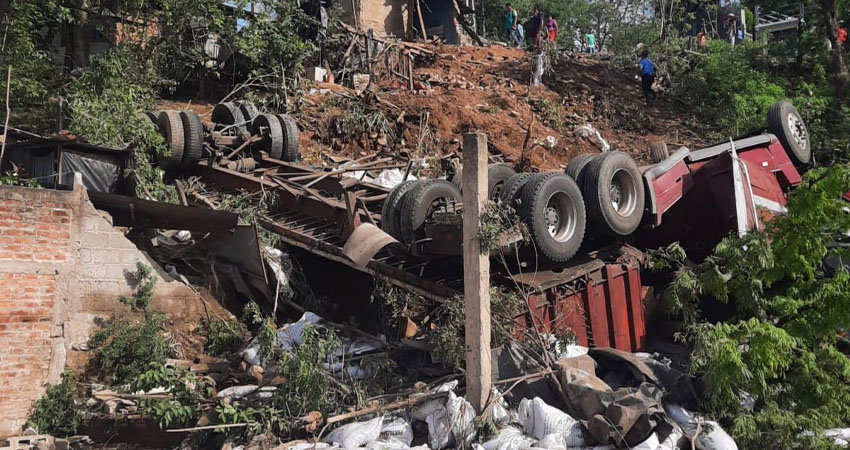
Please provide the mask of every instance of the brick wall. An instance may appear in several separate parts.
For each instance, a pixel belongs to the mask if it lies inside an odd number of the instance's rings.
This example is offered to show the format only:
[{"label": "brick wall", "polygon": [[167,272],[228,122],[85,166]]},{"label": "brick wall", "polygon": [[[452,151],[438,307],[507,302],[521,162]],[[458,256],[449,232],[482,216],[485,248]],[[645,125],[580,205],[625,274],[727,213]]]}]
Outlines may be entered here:
[{"label": "brick wall", "polygon": [[24,196],[17,196],[13,198],[6,198],[0,206],[0,260],[31,261],[65,261],[70,251],[70,232],[71,212],[69,204],[65,203],[52,202],[47,199],[42,203],[30,204]]},{"label": "brick wall", "polygon": [[4,349],[0,355],[0,423],[19,421],[21,412],[28,410],[33,398],[37,398],[41,392],[41,383],[46,380],[52,347],[51,338],[55,276],[51,274],[17,273],[0,273],[0,348]]},{"label": "brick wall", "polygon": [[[98,322],[127,309],[116,300],[118,296],[131,294],[127,274],[134,271],[137,261],[156,267],[120,230],[113,227],[109,216],[94,209],[83,190],[59,191],[2,186],[0,190],[0,438],[20,434],[35,402],[44,392],[44,384],[56,382],[65,367],[80,369],[90,355],[73,349],[86,341]],[[153,309],[170,314],[175,319],[197,320],[203,307],[194,291],[181,284],[167,281],[168,277],[160,271]]]}]

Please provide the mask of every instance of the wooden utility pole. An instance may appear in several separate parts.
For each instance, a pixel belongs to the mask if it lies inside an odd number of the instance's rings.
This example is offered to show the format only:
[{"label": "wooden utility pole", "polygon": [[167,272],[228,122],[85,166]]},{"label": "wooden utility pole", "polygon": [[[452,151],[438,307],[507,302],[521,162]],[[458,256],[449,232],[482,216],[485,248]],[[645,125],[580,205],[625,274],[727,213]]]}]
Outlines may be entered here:
[{"label": "wooden utility pole", "polygon": [[491,328],[489,283],[490,279],[489,254],[481,249],[478,235],[480,227],[480,220],[488,199],[487,140],[483,133],[465,133],[463,137],[463,169],[462,173],[463,197],[463,240],[465,339],[467,350],[466,368],[467,388],[467,399],[479,414],[483,412],[489,396],[491,385],[491,369],[490,340]]}]

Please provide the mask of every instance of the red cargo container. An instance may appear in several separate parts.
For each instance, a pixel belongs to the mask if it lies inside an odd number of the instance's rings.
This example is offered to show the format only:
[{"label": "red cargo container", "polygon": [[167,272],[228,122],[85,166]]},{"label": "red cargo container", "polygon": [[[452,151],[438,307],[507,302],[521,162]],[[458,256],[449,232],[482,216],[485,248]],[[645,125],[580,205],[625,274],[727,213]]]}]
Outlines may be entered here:
[{"label": "red cargo container", "polygon": [[543,271],[518,274],[511,277],[527,292],[531,292],[528,300],[530,312],[518,317],[518,337],[523,334],[523,328],[533,324],[541,331],[556,335],[566,332],[573,332],[582,346],[611,347],[625,351],[639,351],[644,348],[646,335],[640,270],[644,255],[634,248],[626,246],[613,246],[582,256],[571,262],[570,267],[561,271]]}]

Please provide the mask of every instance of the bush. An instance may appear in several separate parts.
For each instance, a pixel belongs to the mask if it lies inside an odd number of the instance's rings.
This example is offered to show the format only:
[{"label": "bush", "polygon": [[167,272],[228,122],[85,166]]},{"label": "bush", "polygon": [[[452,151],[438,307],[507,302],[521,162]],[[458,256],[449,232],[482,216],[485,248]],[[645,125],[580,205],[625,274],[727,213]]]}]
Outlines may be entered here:
[{"label": "bush", "polygon": [[205,345],[205,351],[212,356],[218,356],[231,354],[237,352],[241,347],[244,342],[244,337],[242,327],[238,322],[230,320],[212,319],[206,326],[207,341]]},{"label": "bush", "polygon": [[214,384],[208,377],[199,377],[184,369],[167,367],[158,363],[152,363],[147,371],[143,372],[131,382],[131,391],[147,391],[157,388],[168,387],[171,399],[161,399],[148,397],[140,399],[139,404],[143,411],[151,415],[164,430],[171,424],[180,425],[191,425],[196,421],[199,415],[199,405],[213,396]]},{"label": "bush", "polygon": [[155,200],[176,202],[176,190],[162,182],[160,171],[152,165],[156,155],[168,153],[163,138],[147,118],[140,116],[139,112],[152,109],[158,92],[171,86],[158,72],[150,60],[144,58],[142,50],[130,44],[124,44],[92,58],[91,65],[69,84],[66,92],[69,120],[69,130],[92,143],[120,147],[132,144],[133,159],[132,166],[128,171],[136,185],[136,194],[140,197],[151,197]]},{"label": "bush", "polygon": [[124,321],[112,323],[96,332],[89,341],[89,347],[96,351],[93,361],[99,372],[109,380],[116,383],[124,383],[129,382],[148,370],[152,363],[164,364],[169,354],[169,345],[162,333],[165,316],[153,315],[138,323],[131,323]]},{"label": "bush", "polygon": [[70,371],[65,371],[61,376],[61,381],[55,385],[46,385],[46,394],[37,401],[33,412],[27,425],[34,428],[41,434],[49,434],[55,437],[63,437],[75,435],[84,418],[82,406],[76,403],[76,384]]},{"label": "bush", "polygon": [[736,45],[734,51],[726,41],[710,40],[704,51],[705,55],[694,60],[694,68],[678,83],[679,93],[690,101],[698,115],[710,123],[720,127],[717,131],[718,137],[736,136],[764,128],[767,109],[775,102],[786,97],[785,89],[764,72],[754,69],[751,64],[756,54],[762,51],[760,45],[750,42]]},{"label": "bush", "polygon": [[[843,214],[844,202],[839,198],[850,184],[850,167],[840,165],[825,169],[813,169],[804,176],[804,183],[790,196],[787,214],[768,223],[768,233],[753,233],[741,238],[728,238],[719,244],[713,255],[695,267],[684,267],[680,252],[671,247],[652,256],[656,266],[678,267],[678,278],[664,293],[674,299],[690,325],[678,338],[692,345],[691,369],[699,378],[704,389],[704,405],[710,414],[725,421],[741,448],[811,449],[829,447],[829,440],[822,436],[823,429],[850,426],[850,359],[837,349],[838,331],[850,327],[850,275],[845,268],[829,275],[823,268],[824,258],[831,255],[847,257],[847,251],[830,245],[835,237],[850,227],[850,216]],[[710,299],[729,304],[730,319],[714,324],[704,322],[697,305]],[[747,393],[754,400],[751,407],[742,406],[742,393]]]},{"label": "bush", "polygon": [[[456,297],[443,302],[434,314],[436,327],[436,331],[431,334],[430,340],[434,347],[434,353],[438,360],[448,369],[461,369],[466,358],[464,301],[461,297]],[[490,287],[492,321],[491,334],[491,346],[496,347],[503,345],[514,338],[515,326],[515,318],[527,308],[524,298],[518,291],[495,287]]]},{"label": "bush", "polygon": [[119,301],[124,304],[138,310],[146,310],[150,303],[153,299],[156,282],[156,278],[151,267],[137,261],[135,272],[129,273],[134,283],[132,297],[120,296]]}]

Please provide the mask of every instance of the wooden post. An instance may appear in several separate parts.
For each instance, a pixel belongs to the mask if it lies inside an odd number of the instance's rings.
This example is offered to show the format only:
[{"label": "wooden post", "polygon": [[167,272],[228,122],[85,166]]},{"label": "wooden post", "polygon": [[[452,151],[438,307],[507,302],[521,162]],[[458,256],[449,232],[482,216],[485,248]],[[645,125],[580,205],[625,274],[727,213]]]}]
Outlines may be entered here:
[{"label": "wooden post", "polygon": [[488,400],[491,386],[490,332],[491,328],[489,283],[490,279],[489,255],[487,251],[482,252],[478,236],[480,221],[488,197],[487,138],[483,133],[465,133],[463,137],[463,240],[465,339],[467,350],[466,368],[467,376],[467,399],[480,415]]},{"label": "wooden post", "polygon": [[428,37],[424,22],[421,5],[423,0],[416,0],[416,6],[419,23],[420,29],[422,36],[421,36],[423,41],[427,41]]}]

